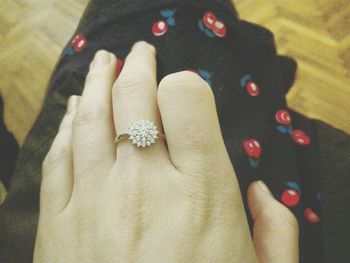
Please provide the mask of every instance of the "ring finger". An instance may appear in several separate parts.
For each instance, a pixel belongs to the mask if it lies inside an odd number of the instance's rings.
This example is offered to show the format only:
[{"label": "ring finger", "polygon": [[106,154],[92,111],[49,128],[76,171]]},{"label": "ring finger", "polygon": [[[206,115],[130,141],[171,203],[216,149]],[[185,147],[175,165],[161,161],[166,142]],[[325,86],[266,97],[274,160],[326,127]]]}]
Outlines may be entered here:
[{"label": "ring finger", "polygon": [[[156,65],[155,48],[143,41],[135,44],[125,61],[123,69],[115,83],[113,89],[113,108],[115,128],[117,135],[128,133],[128,129],[134,121],[143,120],[148,120],[154,123],[158,130],[162,132],[162,125],[157,103],[157,90]],[[168,158],[168,152],[163,139],[159,139],[149,147],[138,147],[129,140],[119,141],[117,149],[117,163],[120,162],[124,163],[135,158],[139,158],[150,161],[150,158],[157,161],[163,157]]]}]

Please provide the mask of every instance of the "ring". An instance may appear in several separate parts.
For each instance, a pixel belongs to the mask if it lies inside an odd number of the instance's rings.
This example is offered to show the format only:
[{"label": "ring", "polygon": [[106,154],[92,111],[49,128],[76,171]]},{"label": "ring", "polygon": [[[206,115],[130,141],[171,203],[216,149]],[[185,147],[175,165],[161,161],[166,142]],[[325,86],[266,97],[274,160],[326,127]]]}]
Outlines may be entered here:
[{"label": "ring", "polygon": [[165,135],[159,132],[153,122],[146,120],[139,120],[135,122],[131,122],[132,126],[128,128],[129,132],[130,133],[124,133],[116,136],[115,141],[116,144],[125,139],[129,139],[133,142],[131,143],[137,145],[137,147],[142,147],[144,148],[150,146],[155,143],[157,139],[161,138],[165,139]]}]

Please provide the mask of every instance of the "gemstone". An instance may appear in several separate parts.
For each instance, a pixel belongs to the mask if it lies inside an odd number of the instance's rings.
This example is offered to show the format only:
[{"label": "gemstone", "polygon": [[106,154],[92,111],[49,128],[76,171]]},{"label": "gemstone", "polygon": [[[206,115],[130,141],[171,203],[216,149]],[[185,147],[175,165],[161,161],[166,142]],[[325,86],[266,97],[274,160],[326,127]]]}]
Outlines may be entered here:
[{"label": "gemstone", "polygon": [[138,147],[142,147],[144,148],[148,146],[151,146],[151,144],[155,143],[157,138],[159,137],[156,135],[160,133],[157,129],[153,122],[146,120],[138,120],[140,121],[133,122],[131,127],[128,129],[131,131],[129,139],[133,141],[133,144],[137,144]]}]

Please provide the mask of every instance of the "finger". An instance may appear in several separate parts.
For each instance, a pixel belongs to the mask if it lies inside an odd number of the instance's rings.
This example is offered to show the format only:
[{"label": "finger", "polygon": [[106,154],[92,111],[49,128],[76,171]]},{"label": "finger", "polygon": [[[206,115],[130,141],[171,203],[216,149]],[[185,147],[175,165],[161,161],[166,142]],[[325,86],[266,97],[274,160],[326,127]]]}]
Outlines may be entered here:
[{"label": "finger", "polygon": [[72,141],[72,125],[75,114],[80,101],[80,96],[70,96],[68,103],[67,111],[64,116],[60,125],[58,133],[54,139],[53,143],[49,151],[44,160],[42,168],[42,179],[40,199],[40,212],[45,214],[46,213],[52,214],[60,211],[66,206],[70,199],[73,187],[73,164]]},{"label": "finger", "polygon": [[[82,186],[83,190],[87,186],[85,182],[89,182],[90,187],[102,180],[101,175],[106,175],[115,162],[116,155],[114,140],[115,134],[112,110],[112,95],[111,97],[112,87],[115,79],[116,65],[116,57],[112,54],[103,50],[99,50],[96,54],[94,59],[90,66],[90,70],[87,76],[81,102],[74,121],[73,130],[73,139],[74,167],[76,179],[76,187]],[[88,172],[94,169],[94,173]]]},{"label": "finger", "polygon": [[[157,104],[156,56],[154,47],[142,41],[135,44],[125,60],[123,68],[113,88],[113,104],[115,129],[118,135],[128,133],[128,129],[131,125],[131,123],[140,120],[147,120],[152,121],[158,130],[162,132],[161,121]],[[129,160],[133,160],[137,158],[143,161],[152,159],[157,160],[167,157],[167,150],[163,139],[159,139],[149,147],[143,148],[138,147],[129,140],[124,140],[118,143],[117,149],[118,163],[124,163]]]},{"label": "finger", "polygon": [[162,79],[159,85],[158,92],[158,103],[166,136],[170,158],[175,167],[182,172],[187,173],[201,173],[208,163],[211,162],[223,163],[217,158],[221,158],[226,151],[221,132],[217,114],[214,96],[212,91],[206,82],[196,74],[187,71],[169,75]]},{"label": "finger", "polygon": [[261,263],[280,263],[282,258],[284,263],[295,263],[299,262],[298,255],[298,224],[296,219],[289,209],[277,201],[266,186],[262,181],[261,181],[251,183],[248,189],[248,205],[254,222],[253,237],[253,241],[256,252]]}]

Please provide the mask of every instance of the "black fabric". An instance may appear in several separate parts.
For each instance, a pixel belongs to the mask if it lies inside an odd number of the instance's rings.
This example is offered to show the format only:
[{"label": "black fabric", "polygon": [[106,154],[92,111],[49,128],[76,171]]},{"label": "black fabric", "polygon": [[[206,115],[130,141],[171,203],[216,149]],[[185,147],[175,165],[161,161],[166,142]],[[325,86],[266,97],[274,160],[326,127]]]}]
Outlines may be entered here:
[{"label": "black fabric", "polygon": [[323,223],[322,228],[324,262],[332,262],[346,263],[350,261],[350,211],[349,207],[350,201],[350,182],[349,178],[350,172],[350,136],[339,130],[333,128],[322,122],[316,122],[319,140],[320,156],[321,161],[320,168],[322,195],[322,219]]},{"label": "black fabric", "polygon": [[19,146],[13,134],[8,131],[5,125],[4,118],[4,105],[2,97],[0,97],[0,155],[0,180],[6,188],[8,188],[12,177],[13,176],[16,162],[19,151]]},{"label": "black fabric", "polygon": [[[48,95],[41,111],[21,150],[15,173],[7,199],[0,209],[0,262],[31,262],[34,247],[39,205],[39,190],[41,178],[41,164],[52,142],[64,113],[68,97],[74,94],[81,95],[89,64],[97,50],[104,49],[114,53],[121,59],[125,58],[135,41],[144,40],[157,47],[158,81],[168,74],[189,69],[196,71],[209,83],[215,97],[221,127],[227,149],[237,175],[250,225],[252,224],[246,202],[247,186],[253,181],[259,179],[264,180],[277,199],[290,190],[300,195],[300,201],[290,208],[298,219],[300,230],[300,262],[322,262],[323,252],[324,236],[321,231],[323,219],[320,197],[320,169],[319,140],[315,122],[287,108],[285,96],[294,82],[297,65],[294,60],[277,54],[272,33],[267,29],[240,19],[235,10],[228,0],[139,0],[127,1],[97,0],[91,1],[73,37],[81,33],[88,41],[87,47],[81,51],[74,51],[71,41],[66,46],[57,64],[48,88]],[[209,37],[200,30],[198,23],[207,11],[213,12],[228,27],[225,37]],[[156,21],[164,19],[159,12],[166,10],[175,10],[175,25],[169,27],[165,34],[157,37],[152,32],[152,26]],[[255,158],[248,156],[243,146],[243,142],[253,138],[261,144],[262,154]],[[245,82],[242,86],[242,77],[247,76],[260,87],[260,94],[252,97],[247,91]],[[292,121],[291,125],[281,125],[276,120],[276,112],[282,109],[289,110]],[[306,145],[299,145],[291,135],[294,130],[302,130],[312,142]],[[311,209],[322,221],[311,223],[305,219],[304,213],[306,209]],[[332,253],[335,249],[327,249],[325,253]],[[328,231],[336,228],[322,227]]]}]

